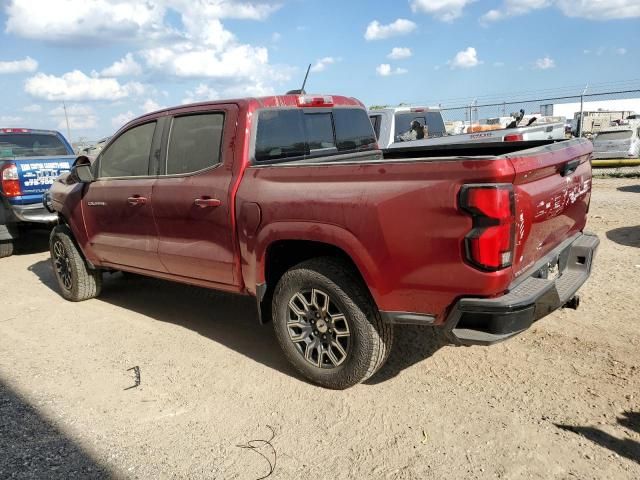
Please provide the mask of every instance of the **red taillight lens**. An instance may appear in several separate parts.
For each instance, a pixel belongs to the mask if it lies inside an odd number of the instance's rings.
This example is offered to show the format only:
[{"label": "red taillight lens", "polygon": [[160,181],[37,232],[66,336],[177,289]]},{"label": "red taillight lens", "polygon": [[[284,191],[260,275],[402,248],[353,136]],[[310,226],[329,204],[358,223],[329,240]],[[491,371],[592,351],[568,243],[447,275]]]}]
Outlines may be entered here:
[{"label": "red taillight lens", "polygon": [[511,134],[504,136],[503,141],[506,142],[510,142],[523,141],[524,138],[522,134]]},{"label": "red taillight lens", "polygon": [[468,261],[474,265],[486,270],[493,271],[508,267],[512,263],[514,240],[514,200],[512,186],[508,184],[501,185],[464,185],[460,193],[460,207],[473,216],[473,229],[465,238],[465,252]]},{"label": "red taillight lens", "polygon": [[22,195],[20,184],[18,172],[17,168],[15,164],[6,164],[1,170],[0,180],[2,187],[2,191],[6,197],[16,197]]}]

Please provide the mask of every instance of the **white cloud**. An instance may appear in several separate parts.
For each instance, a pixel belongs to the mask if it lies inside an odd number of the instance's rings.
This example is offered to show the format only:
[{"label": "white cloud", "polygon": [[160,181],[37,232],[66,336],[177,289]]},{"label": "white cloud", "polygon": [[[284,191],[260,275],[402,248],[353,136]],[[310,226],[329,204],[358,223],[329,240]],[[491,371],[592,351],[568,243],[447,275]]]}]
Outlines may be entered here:
[{"label": "white cloud", "polygon": [[65,108],[61,105],[49,111],[49,114],[57,124],[56,128],[59,130],[64,130],[68,127],[66,122],[68,117],[70,130],[90,130],[97,127],[98,119],[94,111],[90,106],[79,104],[71,104],[66,107],[66,119],[65,116]]},{"label": "white cloud", "polygon": [[452,60],[448,62],[451,69],[460,68],[472,68],[477,66],[482,63],[478,58],[476,49],[473,47],[469,47],[462,51],[458,52]]},{"label": "white cloud", "polygon": [[128,110],[128,111],[120,114],[112,118],[111,122],[114,129],[118,129],[123,126],[131,120],[137,117],[132,111]]},{"label": "white cloud", "polygon": [[409,34],[415,30],[418,26],[413,22],[406,19],[398,19],[391,23],[392,24],[384,25],[380,24],[377,20],[372,21],[367,27],[364,37],[368,41],[385,39],[391,37]]},{"label": "white cloud", "polygon": [[486,24],[502,20],[510,17],[523,15],[528,13],[533,10],[541,9],[550,6],[552,2],[549,0],[504,0],[503,5],[498,9],[491,9],[480,18],[480,22]]},{"label": "white cloud", "polygon": [[402,47],[394,47],[391,52],[387,55],[387,58],[395,60],[405,59],[410,57],[412,56],[412,52],[410,48]]},{"label": "white cloud", "polygon": [[593,20],[608,20],[640,17],[640,2],[636,0],[504,0],[503,4],[497,9],[490,10],[480,18],[481,23],[486,24],[516,16],[524,15],[532,11],[555,6],[566,16],[582,18]]},{"label": "white cloud", "polygon": [[[254,92],[274,91],[273,85],[289,80],[292,69],[285,65],[270,65],[267,47],[241,43],[222,23],[222,19],[264,20],[281,6],[275,0],[149,0],[134,2],[130,0],[6,0],[6,32],[22,37],[43,40],[50,43],[78,44],[127,42],[140,48],[91,77],[103,76],[105,80],[115,77],[146,73],[155,77],[202,78],[216,80],[220,91],[241,91],[245,88]],[[95,94],[101,98],[119,99],[127,96],[119,83],[104,84],[100,86],[109,90],[106,94]],[[177,14],[180,18],[179,23],[169,19]],[[55,98],[64,97],[60,92]]]},{"label": "white cloud", "polygon": [[18,116],[3,115],[1,116],[0,117],[0,126],[5,127],[18,127],[23,126],[24,120],[22,117]]},{"label": "white cloud", "polygon": [[29,72],[33,72],[37,70],[38,66],[38,62],[27,55],[24,60],[6,61],[0,61],[0,74],[11,74]]},{"label": "white cloud", "polygon": [[336,63],[337,59],[333,57],[323,57],[325,58],[318,59],[311,69],[312,72],[321,72],[325,70],[327,66]]},{"label": "white cloud", "polygon": [[215,100],[220,98],[220,94],[215,90],[207,85],[201,82],[196,88],[192,90],[188,90],[185,92],[186,96],[182,101],[183,104],[187,104],[192,103],[209,100]]},{"label": "white cloud", "polygon": [[32,104],[32,105],[25,106],[23,109],[24,112],[31,113],[37,113],[42,111],[42,107],[40,105],[36,104]]},{"label": "white cloud", "polygon": [[535,63],[535,67],[536,69],[545,70],[555,68],[555,61],[551,58],[547,56],[543,58],[537,59]]},{"label": "white cloud", "polygon": [[495,67],[504,67],[505,63],[500,61],[496,61],[498,62],[494,62],[493,65]]},{"label": "white cloud", "polygon": [[556,0],[555,2],[558,8],[567,16],[585,18],[593,20],[608,20],[640,17],[640,2],[637,0]]},{"label": "white cloud", "polygon": [[152,112],[166,108],[166,107],[159,104],[153,100],[151,99],[147,99],[141,107],[143,113],[148,113]]},{"label": "white cloud", "polygon": [[142,73],[142,67],[134,60],[132,53],[127,53],[122,59],[115,62],[109,67],[102,70],[100,74],[104,77],[136,76],[141,75]]},{"label": "white cloud", "polygon": [[376,73],[380,76],[384,76],[399,75],[408,73],[408,69],[400,68],[392,69],[391,64],[381,64],[376,67]]},{"label": "white cloud", "polygon": [[274,32],[271,36],[271,39],[272,43],[276,43],[280,41],[282,39],[282,35],[278,32]]},{"label": "white cloud", "polygon": [[446,22],[450,22],[461,16],[464,8],[476,0],[411,0],[410,3],[411,8],[414,13],[420,12],[432,15],[438,19]]},{"label": "white cloud", "polygon": [[108,1],[102,0],[9,0],[5,10],[7,17],[6,32],[25,38],[43,40],[50,42],[67,42],[83,41],[106,42],[136,38],[150,38],[166,31],[163,21],[165,8],[162,1],[135,2],[123,0]]},{"label": "white cloud", "polygon": [[142,84],[135,82],[120,84],[117,79],[107,78],[90,77],[78,70],[74,70],[59,77],[42,73],[38,73],[25,81],[25,91],[35,98],[39,98],[51,101],[59,101],[66,100],[77,101],[100,100],[115,100],[143,94],[145,89]]},{"label": "white cloud", "polygon": [[627,49],[622,47],[616,49],[616,53],[619,55],[625,55],[627,53]]}]

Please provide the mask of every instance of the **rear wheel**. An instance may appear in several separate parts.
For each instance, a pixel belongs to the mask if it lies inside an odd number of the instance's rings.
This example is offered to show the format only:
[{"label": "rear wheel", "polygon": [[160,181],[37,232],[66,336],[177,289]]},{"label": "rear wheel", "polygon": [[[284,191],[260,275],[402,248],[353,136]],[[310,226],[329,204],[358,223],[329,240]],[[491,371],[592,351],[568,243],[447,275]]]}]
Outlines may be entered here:
[{"label": "rear wheel", "polygon": [[383,322],[378,311],[360,278],[349,265],[334,258],[326,257],[307,261],[292,268],[283,275],[275,289],[273,301],[273,317],[275,333],[286,356],[296,369],[313,382],[328,388],[344,389],[366,380],[382,366],[387,358],[393,342],[393,326]]},{"label": "rear wheel", "polygon": [[71,231],[65,225],[58,225],[52,231],[50,237],[50,250],[53,269],[61,291],[61,295],[66,299],[72,301],[81,301],[96,297],[100,294],[102,283],[102,272],[90,269],[72,239]]},{"label": "rear wheel", "polygon": [[14,246],[13,241],[10,240],[6,241],[0,241],[0,258],[8,257],[12,255],[14,250]]}]

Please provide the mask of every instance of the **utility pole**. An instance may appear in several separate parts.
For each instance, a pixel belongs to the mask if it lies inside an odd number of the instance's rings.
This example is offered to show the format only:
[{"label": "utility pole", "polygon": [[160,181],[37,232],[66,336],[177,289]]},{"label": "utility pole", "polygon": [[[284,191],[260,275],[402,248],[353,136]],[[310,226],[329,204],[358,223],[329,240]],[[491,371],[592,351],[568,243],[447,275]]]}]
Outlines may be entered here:
[{"label": "utility pole", "polygon": [[586,93],[588,88],[588,84],[587,84],[584,89],[581,95],[580,108],[580,113],[578,129],[578,137],[582,137],[583,129],[583,124],[584,102],[584,97]]},{"label": "utility pole", "polygon": [[65,117],[67,132],[67,138],[70,143],[72,142],[71,137],[70,126],[65,102],[63,100],[63,106]]}]

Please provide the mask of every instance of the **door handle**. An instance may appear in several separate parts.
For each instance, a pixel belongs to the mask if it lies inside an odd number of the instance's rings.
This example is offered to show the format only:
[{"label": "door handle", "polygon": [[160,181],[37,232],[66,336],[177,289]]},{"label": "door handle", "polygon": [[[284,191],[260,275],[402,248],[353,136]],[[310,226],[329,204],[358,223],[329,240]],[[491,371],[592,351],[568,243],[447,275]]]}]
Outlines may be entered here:
[{"label": "door handle", "polygon": [[219,199],[209,198],[197,198],[194,202],[195,205],[201,208],[206,208],[217,207],[221,205],[221,201]]},{"label": "door handle", "polygon": [[578,159],[568,162],[561,167],[560,171],[560,175],[564,177],[572,173],[577,169],[580,164],[580,159]]},{"label": "door handle", "polygon": [[133,195],[135,196],[130,197],[127,199],[127,203],[131,206],[145,205],[147,203],[147,199],[148,198],[137,195]]}]

